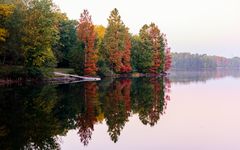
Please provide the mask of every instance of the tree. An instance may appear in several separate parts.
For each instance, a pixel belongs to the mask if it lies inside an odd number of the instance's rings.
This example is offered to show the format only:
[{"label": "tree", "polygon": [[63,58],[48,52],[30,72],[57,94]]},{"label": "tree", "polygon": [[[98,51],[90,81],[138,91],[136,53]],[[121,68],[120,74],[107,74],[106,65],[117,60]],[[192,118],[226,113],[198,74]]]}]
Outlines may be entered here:
[{"label": "tree", "polygon": [[13,13],[14,9],[14,6],[10,4],[0,4],[0,60],[1,58],[1,54],[2,56],[2,64],[5,64],[7,50],[6,45],[6,38],[10,37],[9,36],[9,26],[7,24],[8,20]]},{"label": "tree", "polygon": [[102,40],[103,40],[105,34],[106,28],[102,25],[95,25],[94,28],[94,30],[97,36],[97,39]]},{"label": "tree", "polygon": [[131,71],[132,71],[131,62],[131,42],[130,37],[128,31],[129,30],[126,30],[125,37],[125,43],[124,43],[125,45],[124,50],[122,56],[122,62],[121,73],[127,73]]},{"label": "tree", "polygon": [[69,54],[69,56],[70,66],[74,68],[75,73],[82,75],[84,74],[84,43],[78,40],[77,41],[76,47],[71,50]]},{"label": "tree", "polygon": [[104,46],[104,42],[103,42],[106,31],[106,28],[104,26],[100,25],[95,25],[95,29],[96,37],[97,37],[96,39],[96,43],[98,51],[99,56],[98,63],[99,70],[98,73],[100,76],[107,76],[111,74],[111,71],[109,65],[108,55],[107,51],[106,51]]},{"label": "tree", "polygon": [[107,26],[105,35],[103,40],[105,53],[106,55],[104,56],[107,61],[108,65],[113,73],[120,73],[123,64],[122,63],[122,55],[125,48],[126,29],[126,28],[120,17],[118,10],[115,8],[111,13],[108,19],[108,26]]},{"label": "tree", "polygon": [[168,71],[171,67],[172,60],[170,59],[172,59],[171,54],[171,49],[172,48],[168,47],[168,44],[167,39],[165,34],[162,35],[163,37],[165,49],[165,59],[164,63],[165,61],[164,66],[164,71]]},{"label": "tree", "polygon": [[95,42],[96,36],[94,30],[94,26],[91,19],[91,16],[90,16],[88,11],[87,10],[83,10],[85,11],[81,14],[79,23],[78,28],[78,37],[84,44],[84,75],[91,76],[95,76],[98,69],[97,66],[98,57],[97,54],[97,49],[95,49]]},{"label": "tree", "polygon": [[149,26],[145,24],[140,30],[139,35],[139,39],[137,39],[137,44],[139,45],[139,49],[134,53],[137,55],[136,58],[137,59],[136,62],[137,63],[136,65],[137,71],[144,73],[148,73],[149,72],[149,68],[154,64],[153,60],[152,45],[150,40],[149,35],[147,31],[149,27]]},{"label": "tree", "polygon": [[158,28],[154,23],[151,23],[148,29],[147,28],[147,33],[150,39],[149,38],[152,47],[153,61],[153,65],[149,68],[149,72],[152,73],[156,74],[161,72],[162,70],[163,72],[164,57],[163,53],[164,53],[165,48],[164,48],[162,36],[159,29]]},{"label": "tree", "polygon": [[56,12],[55,15],[56,18],[58,23],[59,37],[60,38],[58,42],[53,45],[53,49],[55,56],[57,59],[57,67],[69,67],[71,58],[69,58],[70,54],[70,52],[77,48],[78,43],[77,38],[76,30],[77,24],[78,24],[76,20],[69,20],[66,14],[64,14],[60,12]]},{"label": "tree", "polygon": [[171,51],[169,50],[172,50],[168,47],[165,52],[165,60],[164,71],[168,71],[171,67],[171,62],[172,64],[171,58],[172,60],[171,55]]},{"label": "tree", "polygon": [[[146,24],[142,27],[139,33],[139,39],[137,44],[135,39],[134,43],[135,42],[134,46],[132,50],[134,54],[133,58],[138,60],[133,61],[136,69],[140,72],[147,73],[157,74],[163,71],[164,64],[165,62],[164,55],[165,47],[164,38],[163,34],[161,34],[159,29],[158,26],[153,23],[149,24],[151,25],[146,25]],[[138,49],[138,50],[135,49],[139,48]]]},{"label": "tree", "polygon": [[59,39],[57,27],[57,22],[55,18],[54,13],[53,4],[51,0],[33,0],[29,2],[28,3],[28,8],[25,15],[26,15],[24,22],[24,26],[22,39],[23,43],[23,48],[25,59],[25,67],[27,67],[34,76],[35,72],[39,73],[39,70],[42,74],[45,69],[54,67],[56,62],[52,49],[52,45]]},{"label": "tree", "polygon": [[8,32],[5,26],[6,19],[13,13],[13,7],[14,9],[13,5],[5,4],[0,4],[0,42],[4,42],[5,41],[8,34]]}]

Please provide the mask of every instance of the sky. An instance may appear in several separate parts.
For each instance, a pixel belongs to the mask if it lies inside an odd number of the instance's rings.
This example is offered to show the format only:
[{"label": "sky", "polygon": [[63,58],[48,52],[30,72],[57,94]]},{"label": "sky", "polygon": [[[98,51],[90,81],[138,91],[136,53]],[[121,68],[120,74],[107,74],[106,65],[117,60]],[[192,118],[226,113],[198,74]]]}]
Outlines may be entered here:
[{"label": "sky", "polygon": [[173,52],[186,52],[204,54],[215,55],[229,57],[240,56],[240,0],[53,0],[63,12],[65,12],[70,19],[79,19],[80,15],[84,9],[88,9],[92,17],[93,23],[95,24],[107,26],[107,19],[114,8],[118,9],[124,24],[130,28],[130,32],[137,35],[141,27],[145,24],[149,24],[153,22],[158,25],[162,33],[167,35],[168,42]]}]

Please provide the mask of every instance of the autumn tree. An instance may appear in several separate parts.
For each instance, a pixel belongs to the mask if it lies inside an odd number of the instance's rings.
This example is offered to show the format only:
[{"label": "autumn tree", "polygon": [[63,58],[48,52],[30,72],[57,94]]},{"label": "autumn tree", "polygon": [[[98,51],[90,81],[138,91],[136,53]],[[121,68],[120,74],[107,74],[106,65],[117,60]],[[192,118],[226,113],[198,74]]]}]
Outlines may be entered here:
[{"label": "autumn tree", "polygon": [[1,54],[2,56],[2,64],[5,64],[7,50],[6,45],[6,38],[9,37],[9,27],[7,25],[7,21],[10,17],[12,14],[14,10],[14,6],[10,4],[0,4],[0,61],[1,59]]},{"label": "autumn tree", "polygon": [[102,25],[95,25],[94,28],[95,34],[96,32],[97,39],[102,40],[103,40],[105,33],[106,28]]},{"label": "autumn tree", "polygon": [[153,65],[153,60],[152,47],[148,32],[147,31],[149,27],[149,26],[145,24],[140,30],[139,35],[136,35],[132,37],[132,49],[131,47],[132,55],[132,65],[133,65],[135,70],[138,72],[144,73],[148,73],[149,72],[149,68]]},{"label": "autumn tree", "polygon": [[172,59],[171,56],[171,51],[169,50],[172,50],[168,47],[167,49],[166,47],[165,54],[165,58],[164,71],[168,71],[171,67],[172,60],[170,59]]},{"label": "autumn tree", "polygon": [[153,23],[151,23],[147,31],[147,32],[149,36],[152,47],[153,61],[153,67],[152,65],[149,69],[150,73],[155,73],[153,74],[161,73],[159,72],[163,70],[161,63],[162,64],[164,64],[163,57],[164,49],[161,49],[162,44],[163,44],[160,31],[157,26]]},{"label": "autumn tree", "polygon": [[84,75],[91,76],[95,76],[98,69],[97,66],[98,57],[97,54],[97,49],[95,49],[95,42],[96,34],[95,36],[94,26],[91,19],[91,16],[90,16],[88,11],[87,10],[83,10],[85,11],[81,14],[78,27],[78,37],[84,44]]},{"label": "autumn tree", "polygon": [[96,43],[98,51],[99,56],[98,63],[99,70],[98,73],[100,76],[108,76],[106,75],[111,74],[111,72],[110,68],[108,64],[108,58],[107,60],[108,54],[105,49],[104,47],[104,43],[103,40],[106,32],[106,28],[102,25],[95,25],[96,41]]},{"label": "autumn tree", "polygon": [[163,44],[165,49],[164,52],[165,59],[164,64],[164,70],[165,72],[169,70],[171,67],[172,60],[171,53],[171,49],[168,45],[167,38],[166,39],[166,34],[162,34],[163,43],[165,44]]},{"label": "autumn tree", "polygon": [[122,56],[122,62],[121,73],[128,73],[128,72],[132,71],[131,62],[131,41],[130,36],[128,32],[128,30],[126,30],[125,37],[124,50]]},{"label": "autumn tree", "polygon": [[125,26],[121,19],[121,17],[119,14],[118,10],[115,8],[111,13],[108,19],[108,26],[107,26],[105,35],[103,40],[104,44],[105,57],[106,61],[112,72],[113,73],[129,72],[131,70],[130,63],[130,48],[131,46],[130,39],[127,34],[128,34],[128,30]]},{"label": "autumn tree", "polygon": [[5,4],[0,4],[0,42],[4,42],[8,34],[8,32],[6,28],[4,22],[5,24],[6,19],[13,13],[13,5]]},{"label": "autumn tree", "polygon": [[164,38],[163,34],[159,30],[158,26],[153,23],[149,24],[151,25],[146,25],[146,24],[142,27],[139,33],[139,36],[134,36],[133,40],[132,38],[132,43],[133,45],[131,50],[133,54],[133,59],[132,63],[133,63],[135,69],[139,72],[157,74],[163,71],[165,61],[164,56],[165,47]]}]

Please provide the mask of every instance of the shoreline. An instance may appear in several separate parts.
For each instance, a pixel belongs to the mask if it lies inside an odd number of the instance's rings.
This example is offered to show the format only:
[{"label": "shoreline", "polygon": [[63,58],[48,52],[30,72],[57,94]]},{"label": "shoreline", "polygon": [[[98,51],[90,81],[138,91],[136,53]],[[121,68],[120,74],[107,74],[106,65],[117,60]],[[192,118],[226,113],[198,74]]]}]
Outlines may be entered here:
[{"label": "shoreline", "polygon": [[[16,85],[21,85],[27,83],[33,83],[40,84],[44,83],[57,84],[64,84],[80,82],[90,82],[87,80],[79,79],[71,77],[66,77],[60,76],[58,77],[57,76],[50,78],[46,78],[42,80],[24,79],[16,79],[18,80],[10,79],[0,79],[0,86],[9,85],[18,84]],[[148,74],[139,73],[121,74],[115,74],[111,76],[107,76],[105,77],[116,78],[130,78],[147,77],[163,77],[168,75],[170,74],[165,72],[163,73],[156,74],[152,74],[146,73]]]}]

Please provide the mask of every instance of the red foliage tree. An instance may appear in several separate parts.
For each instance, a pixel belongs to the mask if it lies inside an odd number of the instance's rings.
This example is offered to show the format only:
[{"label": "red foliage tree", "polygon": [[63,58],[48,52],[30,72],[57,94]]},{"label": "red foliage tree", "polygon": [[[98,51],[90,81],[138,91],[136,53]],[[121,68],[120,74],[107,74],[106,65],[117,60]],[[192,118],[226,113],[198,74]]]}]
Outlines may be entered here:
[{"label": "red foliage tree", "polygon": [[152,46],[153,54],[153,63],[152,67],[150,67],[149,71],[152,73],[156,74],[160,72],[161,60],[161,36],[160,31],[156,25],[152,23],[149,27],[148,32]]},{"label": "red foliage tree", "polygon": [[168,71],[171,67],[172,60],[171,53],[171,49],[172,48],[168,47],[167,37],[166,39],[166,34],[164,34],[163,37],[165,49],[165,60],[164,67],[164,71]]},{"label": "red foliage tree", "polygon": [[121,73],[127,73],[131,71],[132,71],[131,62],[131,41],[129,35],[128,31],[127,33],[126,31],[125,41],[125,45],[124,49],[125,48],[122,55],[122,60]]},{"label": "red foliage tree", "polygon": [[127,73],[131,71],[132,69],[130,63],[130,56],[131,52],[130,51],[131,47],[131,43],[128,31],[128,29],[124,24],[121,19],[121,17],[117,9],[114,9],[111,13],[108,19],[108,27],[106,28],[106,32],[103,40],[105,52],[106,53],[105,60],[108,61],[109,65],[110,68],[113,73]]},{"label": "red foliage tree", "polygon": [[96,64],[97,64],[98,57],[97,54],[97,49],[95,49],[95,41],[96,37],[94,29],[94,26],[91,19],[91,16],[90,16],[88,11],[87,10],[83,10],[85,11],[81,14],[79,23],[78,28],[78,37],[84,44],[84,75],[89,76],[95,76],[98,69]]},{"label": "red foliage tree", "polygon": [[115,72],[120,72],[122,65],[122,60],[121,62],[122,55],[122,51],[116,50],[110,50],[110,54],[109,59],[111,63],[111,69],[112,67]]},{"label": "red foliage tree", "polygon": [[165,58],[164,71],[168,71],[171,67],[172,60],[170,48],[168,47],[167,46],[165,53]]}]

